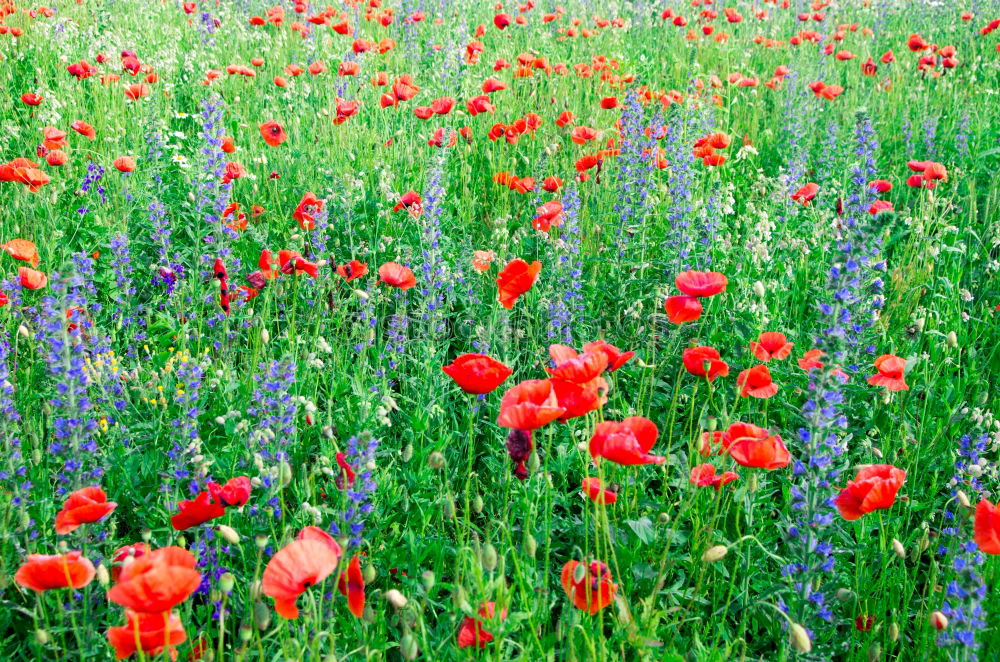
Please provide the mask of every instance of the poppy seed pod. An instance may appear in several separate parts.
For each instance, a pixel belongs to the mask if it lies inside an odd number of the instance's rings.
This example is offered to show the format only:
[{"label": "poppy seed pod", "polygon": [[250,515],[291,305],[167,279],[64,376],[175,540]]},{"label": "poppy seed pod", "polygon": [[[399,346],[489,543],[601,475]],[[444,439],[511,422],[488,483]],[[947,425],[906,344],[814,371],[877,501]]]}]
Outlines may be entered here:
[{"label": "poppy seed pod", "polygon": [[720,561],[727,555],[728,549],[725,545],[716,545],[707,549],[703,554],[701,558],[702,562],[709,563],[714,563]]},{"label": "poppy seed pod", "polygon": [[219,587],[223,593],[228,594],[232,592],[235,582],[235,577],[231,573],[227,572],[222,574],[219,580]]},{"label": "poppy seed pod", "polygon": [[789,627],[789,634],[792,647],[798,652],[803,653],[809,653],[812,649],[812,644],[808,634],[804,627],[796,623],[791,623]]},{"label": "poppy seed pod", "polygon": [[253,627],[245,623],[239,626],[239,637],[241,641],[245,643],[251,639],[253,635]]},{"label": "poppy seed pod", "polygon": [[259,601],[254,603],[253,612],[253,618],[255,627],[260,631],[264,631],[268,629],[271,621],[271,615],[269,610],[265,603]]}]

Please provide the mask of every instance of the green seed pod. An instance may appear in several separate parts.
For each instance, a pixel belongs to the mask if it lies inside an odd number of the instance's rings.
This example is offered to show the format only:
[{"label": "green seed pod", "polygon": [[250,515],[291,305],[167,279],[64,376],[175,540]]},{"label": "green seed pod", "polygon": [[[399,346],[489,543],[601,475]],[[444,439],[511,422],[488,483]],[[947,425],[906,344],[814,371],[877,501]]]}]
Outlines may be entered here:
[{"label": "green seed pod", "polygon": [[809,653],[812,649],[812,643],[804,627],[796,623],[791,623],[789,627],[789,634],[792,647],[798,652],[803,653]]},{"label": "green seed pod", "polygon": [[403,635],[400,641],[400,650],[402,657],[406,660],[415,660],[419,654],[419,649],[415,639],[409,632]]},{"label": "green seed pod", "polygon": [[226,595],[232,592],[235,582],[235,577],[231,573],[227,572],[220,576],[219,583],[220,588]]},{"label": "green seed pod", "polygon": [[898,642],[900,633],[899,631],[899,627],[897,623],[894,622],[889,625],[888,632],[889,639],[893,642]]},{"label": "green seed pod", "polygon": [[373,583],[377,577],[377,571],[373,565],[369,564],[363,568],[362,574],[364,581],[366,585]]},{"label": "green seed pod", "polygon": [[253,627],[249,624],[245,623],[240,625],[239,632],[239,637],[242,642],[246,643],[252,638],[253,634]]},{"label": "green seed pod", "polygon": [[421,574],[421,579],[424,589],[429,592],[434,586],[436,581],[435,573],[429,570],[425,571]]},{"label": "green seed pod", "polygon": [[291,482],[293,478],[293,471],[291,465],[286,461],[282,461],[279,471],[281,484],[284,486],[288,486]]},{"label": "green seed pod", "polygon": [[477,495],[474,499],[472,503],[472,507],[473,511],[477,514],[481,514],[483,510],[484,506],[484,502],[481,496]]},{"label": "green seed pod", "polygon": [[363,608],[362,619],[366,624],[373,624],[376,619],[374,611],[370,605],[366,605],[364,609]]},{"label": "green seed pod", "polygon": [[868,658],[869,662],[878,662],[881,658],[882,650],[881,645],[877,642],[873,642],[870,646],[868,650]]},{"label": "green seed pod", "polygon": [[262,602],[256,602],[254,605],[253,612],[254,624],[259,631],[264,631],[268,629],[271,621],[271,616],[270,611],[266,605]]},{"label": "green seed pod", "polygon": [[538,471],[541,465],[539,456],[537,452],[532,452],[528,459],[528,463],[527,463],[529,470],[533,473]]},{"label": "green seed pod", "polygon": [[51,641],[51,637],[47,631],[43,629],[36,629],[34,633],[34,637],[36,641],[39,645],[45,646]]},{"label": "green seed pod", "polygon": [[534,536],[530,534],[526,534],[524,542],[524,548],[525,552],[530,558],[534,559],[537,551],[537,542],[534,537]]},{"label": "green seed pod", "polygon": [[447,519],[454,519],[456,512],[455,505],[451,498],[447,497],[444,497],[441,502],[442,508],[442,512],[443,516]]}]

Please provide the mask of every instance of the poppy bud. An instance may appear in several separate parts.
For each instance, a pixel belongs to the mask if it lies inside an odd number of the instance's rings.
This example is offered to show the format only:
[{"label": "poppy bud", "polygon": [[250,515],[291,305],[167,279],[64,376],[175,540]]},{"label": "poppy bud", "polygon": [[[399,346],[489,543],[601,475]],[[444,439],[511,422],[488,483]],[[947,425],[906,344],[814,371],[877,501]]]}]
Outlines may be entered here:
[{"label": "poppy bud", "polygon": [[940,631],[946,629],[949,624],[947,617],[940,611],[935,611],[930,614],[929,621],[932,627]]},{"label": "poppy bud", "polygon": [[262,328],[260,333],[260,337],[263,344],[268,344],[270,336],[268,331],[266,328]]},{"label": "poppy bud", "polygon": [[374,566],[369,564],[365,566],[362,572],[362,577],[366,585],[372,583],[376,580],[377,576],[377,572]]},{"label": "poppy bud", "polygon": [[883,454],[881,450],[877,447],[872,447],[872,452],[875,456],[879,458],[883,458]]},{"label": "poppy bud", "polygon": [[837,589],[836,596],[837,600],[841,602],[848,602],[853,598],[854,594],[849,589],[843,588]]},{"label": "poppy bud", "polygon": [[873,642],[869,648],[868,652],[868,656],[869,662],[877,662],[881,657],[882,650],[881,645],[877,642]]},{"label": "poppy bud", "polygon": [[435,451],[429,455],[428,459],[428,463],[431,468],[436,469],[440,469],[444,467],[446,463],[445,459],[442,453]]},{"label": "poppy bud", "polygon": [[146,528],[141,530],[140,536],[143,541],[147,543],[150,541],[152,533],[150,529]]},{"label": "poppy bud", "polygon": [[473,511],[477,514],[481,514],[484,507],[484,503],[482,497],[478,494],[472,502],[472,507]]},{"label": "poppy bud", "polygon": [[408,444],[401,450],[401,458],[404,463],[408,462],[412,459],[413,453],[413,444]]},{"label": "poppy bud", "polygon": [[399,591],[395,589],[389,589],[384,595],[385,599],[397,610],[404,608],[408,602],[406,597]]},{"label": "poppy bud", "polygon": [[528,459],[528,467],[531,472],[536,472],[540,467],[540,461],[539,457],[537,453],[532,452]]},{"label": "poppy bud", "polygon": [[402,657],[406,660],[415,660],[419,654],[419,649],[415,639],[408,631],[400,640],[399,646]]},{"label": "poppy bud", "polygon": [[109,573],[107,569],[103,564],[99,564],[96,568],[96,577],[99,583],[102,587],[106,587],[110,582],[110,577]]},{"label": "poppy bud", "polygon": [[252,627],[248,624],[241,624],[239,628],[239,636],[241,641],[245,643],[249,641],[253,637],[253,632]]},{"label": "poppy bud", "polygon": [[906,552],[904,547],[901,542],[897,539],[893,538],[892,542],[892,546],[893,550],[900,558],[905,560],[906,556]]},{"label": "poppy bud", "polygon": [[259,631],[267,630],[271,621],[271,615],[267,606],[262,602],[254,602],[253,615],[254,624]]},{"label": "poppy bud", "polygon": [[965,508],[971,508],[971,504],[969,500],[967,495],[962,490],[958,490],[956,496],[961,506]]},{"label": "poppy bud", "polygon": [[888,632],[889,639],[893,642],[897,642],[899,638],[899,626],[894,622],[889,625]]},{"label": "poppy bud", "polygon": [[19,326],[17,330],[18,334],[19,335],[24,338],[30,338],[30,333],[26,326],[22,322]]},{"label": "poppy bud", "polygon": [[280,480],[283,486],[287,486],[291,483],[293,476],[292,466],[286,461],[281,462],[279,469]]},{"label": "poppy bud", "polygon": [[759,297],[757,298],[762,298],[765,296],[766,292],[765,288],[762,282],[758,280],[753,283],[753,289],[754,293]]},{"label": "poppy bud", "polygon": [[671,520],[670,515],[665,512],[661,512],[658,516],[658,523],[664,525],[668,524]]},{"label": "poppy bud", "polygon": [[48,644],[51,640],[51,638],[47,631],[43,629],[36,629],[34,633],[34,637],[37,643],[43,646]]},{"label": "poppy bud", "polygon": [[946,340],[949,347],[956,348],[958,345],[957,334],[953,331],[949,331],[946,337]]},{"label": "poppy bud", "polygon": [[456,586],[452,594],[452,600],[455,607],[461,611],[472,610],[468,603],[465,591],[461,586]]},{"label": "poppy bud", "polygon": [[534,537],[530,533],[525,536],[524,546],[525,552],[530,558],[534,559],[537,551],[537,542]]},{"label": "poppy bud", "polygon": [[702,562],[709,563],[714,563],[720,561],[726,556],[728,549],[725,545],[716,545],[707,549],[703,554],[701,558]]},{"label": "poppy bud", "polygon": [[498,558],[496,550],[492,544],[487,543],[483,549],[481,555],[481,562],[484,569],[488,572],[492,572],[497,568]]},{"label": "poppy bud", "polygon": [[436,579],[434,572],[429,570],[425,571],[421,574],[421,579],[424,589],[428,592],[434,587]]},{"label": "poppy bud", "polygon": [[449,497],[443,498],[441,503],[442,507],[442,513],[445,519],[453,519],[455,516],[455,504]]},{"label": "poppy bud", "polygon": [[177,546],[184,548],[186,548],[186,539],[184,535],[179,535],[176,540]]},{"label": "poppy bud", "polygon": [[803,653],[809,653],[812,649],[812,644],[808,634],[803,626],[796,623],[791,623],[789,627],[789,634],[792,647],[798,652]]}]

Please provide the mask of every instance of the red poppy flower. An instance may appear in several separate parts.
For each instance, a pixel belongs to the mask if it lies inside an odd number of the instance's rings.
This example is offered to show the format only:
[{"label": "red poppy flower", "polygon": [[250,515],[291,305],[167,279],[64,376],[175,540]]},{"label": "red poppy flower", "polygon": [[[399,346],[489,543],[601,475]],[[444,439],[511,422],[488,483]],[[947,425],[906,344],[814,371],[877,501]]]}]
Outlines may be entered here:
[{"label": "red poppy flower", "polygon": [[70,494],[64,503],[55,520],[55,530],[58,535],[65,535],[77,529],[80,525],[99,521],[114,511],[117,505],[115,502],[107,502],[105,493],[98,487],[87,487]]},{"label": "red poppy flower", "polygon": [[558,227],[562,224],[563,216],[563,207],[561,202],[557,201],[550,201],[536,208],[536,216],[532,223],[534,229],[544,232],[548,232],[552,226]]},{"label": "red poppy flower", "polygon": [[582,485],[582,491],[592,502],[602,505],[607,505],[614,504],[617,500],[618,492],[611,488],[605,487],[604,483],[598,478],[592,477],[583,478]]},{"label": "red poppy flower", "polygon": [[422,201],[421,197],[415,191],[408,191],[402,195],[399,202],[393,207],[393,211],[396,212],[406,209],[415,215],[419,215]]},{"label": "red poppy flower", "polygon": [[388,262],[380,266],[378,271],[380,283],[381,282],[404,291],[416,286],[416,282],[414,274],[409,268],[392,262]]},{"label": "red poppy flower", "polygon": [[532,430],[540,428],[557,419],[565,413],[565,408],[560,406],[551,380],[526,380],[509,389],[502,398],[497,422],[497,426],[522,430]]},{"label": "red poppy flower", "polygon": [[[740,466],[769,470],[774,470],[786,467],[791,461],[790,455],[780,436],[776,435],[764,436],[764,437],[748,435],[734,438],[727,446],[728,453]],[[755,434],[760,428],[739,424],[747,427],[741,429],[743,433]],[[722,442],[726,444],[725,434]]]},{"label": "red poppy flower", "polygon": [[315,214],[323,209],[324,200],[319,199],[311,192],[305,193],[292,214],[292,218],[297,221],[302,230],[307,231],[312,231],[315,227]]},{"label": "red poppy flower", "polygon": [[589,444],[589,452],[594,459],[600,458],[624,466],[634,466],[650,464],[662,464],[666,462],[666,457],[652,456],[648,454],[658,437],[657,425],[642,417],[631,417],[619,422],[606,421],[597,424]]},{"label": "red poppy flower", "polygon": [[826,354],[819,349],[806,351],[802,358],[797,361],[799,368],[808,373],[814,369],[821,369],[825,366],[819,359]]},{"label": "red poppy flower", "polygon": [[21,95],[21,99],[24,104],[30,106],[37,106],[41,104],[43,100],[43,97],[32,93],[26,93]]},{"label": "red poppy flower", "polygon": [[564,410],[557,420],[561,423],[565,423],[569,420],[584,416],[591,412],[599,410],[602,404],[601,380],[596,379],[584,384],[560,379],[550,379],[559,407]]},{"label": "red poppy flower", "polygon": [[750,342],[750,350],[757,359],[765,363],[771,360],[783,360],[789,356],[793,347],[793,343],[787,342],[787,338],[782,334],[777,332],[766,332],[759,335],[758,342]]},{"label": "red poppy flower", "polygon": [[45,288],[47,284],[47,277],[45,273],[25,267],[18,267],[18,273],[19,281],[22,287],[29,290],[37,290]]},{"label": "red poppy flower", "polygon": [[33,242],[22,239],[13,239],[4,244],[0,245],[0,249],[6,252],[16,260],[27,262],[34,267],[38,267],[40,260],[36,246]]},{"label": "red poppy flower", "polygon": [[726,485],[738,479],[738,474],[728,471],[716,476],[716,469],[714,465],[708,464],[702,464],[695,467],[691,470],[689,479],[691,484],[697,487],[713,487],[717,490]]},{"label": "red poppy flower", "polygon": [[71,125],[71,129],[92,141],[96,139],[96,133],[94,128],[87,123],[80,120],[76,120]]},{"label": "red poppy flower", "polygon": [[509,262],[497,278],[498,290],[498,300],[505,309],[512,309],[518,298],[530,290],[534,284],[541,269],[541,262],[535,261],[531,265],[520,259],[516,259]]},{"label": "red poppy flower", "polygon": [[577,355],[574,349],[561,345],[554,344],[549,347],[550,356],[556,367],[546,370],[554,378],[582,384],[588,383],[604,372],[608,364],[609,356],[603,351],[587,352],[581,355]]},{"label": "red poppy flower", "polygon": [[689,322],[698,320],[702,314],[703,307],[698,298],[693,296],[671,296],[666,299],[664,308],[670,322],[676,325],[680,325]]},{"label": "red poppy flower", "polygon": [[356,260],[351,260],[349,263],[337,266],[336,273],[347,282],[350,282],[367,275],[368,271],[367,265]]},{"label": "red poppy flower", "polygon": [[685,271],[675,276],[675,285],[684,295],[706,298],[725,292],[728,280],[723,274],[716,272]]},{"label": "red poppy flower", "polygon": [[979,548],[984,554],[993,555],[1000,555],[1000,505],[994,505],[984,499],[976,507],[974,523],[974,539]]},{"label": "red poppy flower", "polygon": [[[482,649],[493,640],[493,635],[483,628],[483,623],[479,620],[465,616],[460,627],[457,638],[457,644],[459,648],[465,648],[474,647]],[[495,602],[486,602],[478,610],[479,617],[484,620],[491,621],[496,618]],[[505,621],[507,617],[507,609],[501,609],[499,616],[499,621]]]},{"label": "red poppy flower", "polygon": [[614,372],[624,365],[635,356],[635,351],[622,352],[615,346],[602,341],[596,341],[583,345],[583,352],[593,352],[600,351],[605,353],[608,357],[607,372]]},{"label": "red poppy flower", "polygon": [[225,507],[230,507],[241,508],[248,502],[252,489],[251,483],[248,477],[244,476],[240,476],[230,479],[228,482],[221,486],[213,482],[207,483],[207,488],[213,500]]},{"label": "red poppy flower", "polygon": [[442,368],[443,372],[453,379],[460,388],[467,393],[482,395],[491,393],[510,377],[513,371],[502,363],[482,354],[466,354],[456,358],[451,364]]},{"label": "red poppy flower", "polygon": [[338,583],[338,591],[347,598],[350,612],[356,617],[360,619],[363,614],[365,602],[365,586],[360,564],[360,556],[355,555],[350,562],[346,570],[340,577]]},{"label": "red poppy flower", "polygon": [[859,470],[854,481],[850,481],[835,499],[835,504],[844,520],[852,521],[877,510],[885,510],[891,508],[895,500],[897,492],[905,481],[906,472],[891,465],[872,465]]},{"label": "red poppy flower", "polygon": [[125,659],[140,651],[153,658],[159,656],[166,648],[172,660],[176,658],[176,646],[186,641],[186,635],[180,617],[173,613],[143,613],[126,610],[126,625],[109,628],[107,632],[108,641],[115,651],[115,659],[120,660]]},{"label": "red poppy flower", "polygon": [[196,569],[196,560],[193,554],[179,547],[166,547],[137,556],[122,568],[118,583],[108,591],[107,598],[112,602],[137,612],[161,614],[184,602],[201,584],[201,575]]},{"label": "red poppy flower", "polygon": [[778,386],[773,383],[769,369],[763,365],[759,365],[749,369],[745,370],[740,373],[737,379],[737,385],[741,387],[740,393],[740,397],[752,397],[762,399],[770,398],[778,392]]},{"label": "red poppy flower", "polygon": [[876,359],[874,364],[878,373],[867,380],[870,385],[883,386],[890,391],[896,392],[909,390],[909,386],[905,383],[904,374],[906,364],[906,360],[893,355],[882,355]]},{"label": "red poppy flower", "polygon": [[710,383],[719,377],[726,377],[729,373],[729,367],[721,358],[719,352],[712,347],[701,346],[687,349],[682,352],[682,361],[687,371],[694,376],[706,378]]},{"label": "red poppy flower", "polygon": [[225,511],[223,505],[213,500],[211,495],[207,492],[200,492],[195,500],[183,501],[178,504],[179,513],[171,517],[171,524],[176,531],[183,531],[224,515]]},{"label": "red poppy flower", "polygon": [[868,182],[869,189],[881,194],[891,191],[893,187],[892,183],[886,180],[873,180]]},{"label": "red poppy flower", "polygon": [[290,543],[276,553],[270,560],[265,568],[262,578],[262,590],[263,594],[274,599],[274,606],[278,614],[288,619],[297,619],[299,613],[296,604],[298,597],[310,587],[319,584],[334,572],[340,559],[340,548],[331,540],[320,539],[313,531],[303,531],[298,539]]},{"label": "red poppy flower", "polygon": [[113,565],[111,569],[111,577],[113,582],[118,582],[124,564],[131,563],[134,558],[137,558],[151,551],[150,546],[145,543],[133,543],[135,544],[123,546],[118,549],[112,554],[111,559]]},{"label": "red poppy flower", "polygon": [[586,564],[576,561],[570,561],[564,565],[561,574],[561,583],[565,593],[577,609],[588,612],[592,615],[611,604],[618,587],[613,583],[610,571],[604,563],[597,561]]},{"label": "red poppy flower", "polygon": [[61,555],[48,555],[28,554],[24,563],[19,567],[14,576],[14,582],[25,588],[41,593],[49,590],[67,588],[79,589],[89,584],[97,573],[93,564],[78,551],[74,551]]},{"label": "red poppy flower", "polygon": [[282,126],[273,120],[260,125],[259,129],[266,144],[272,147],[278,147],[288,139]]}]

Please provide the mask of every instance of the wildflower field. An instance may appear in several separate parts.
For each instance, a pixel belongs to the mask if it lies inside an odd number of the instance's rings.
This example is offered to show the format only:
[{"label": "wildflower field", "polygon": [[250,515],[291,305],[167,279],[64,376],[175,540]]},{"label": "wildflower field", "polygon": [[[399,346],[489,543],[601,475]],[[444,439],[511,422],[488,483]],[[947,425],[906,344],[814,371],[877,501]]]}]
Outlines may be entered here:
[{"label": "wildflower field", "polygon": [[1000,0],[527,0],[523,3],[464,0],[63,0],[0,3],[0,660],[470,661],[1000,661],[1000,330]]}]

